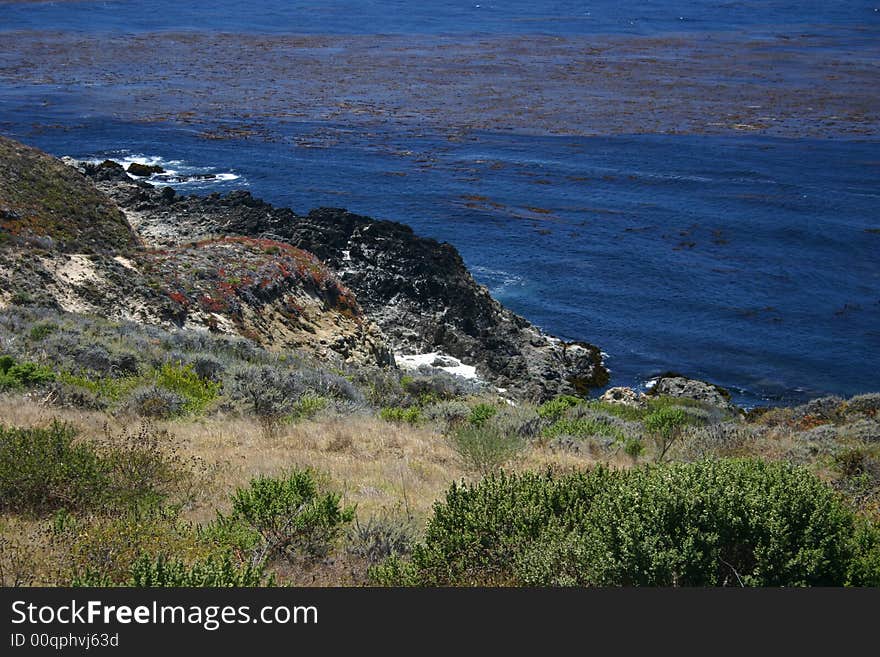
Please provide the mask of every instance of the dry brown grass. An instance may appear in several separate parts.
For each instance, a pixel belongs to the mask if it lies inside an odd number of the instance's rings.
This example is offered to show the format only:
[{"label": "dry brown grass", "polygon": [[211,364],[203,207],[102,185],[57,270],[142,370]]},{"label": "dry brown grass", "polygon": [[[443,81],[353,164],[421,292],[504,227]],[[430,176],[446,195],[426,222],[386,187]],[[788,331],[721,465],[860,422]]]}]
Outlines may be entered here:
[{"label": "dry brown grass", "polygon": [[[441,498],[452,481],[477,477],[464,469],[460,459],[437,428],[390,423],[369,415],[356,415],[339,418],[321,418],[281,427],[270,437],[256,421],[249,418],[219,416],[201,419],[160,422],[158,428],[168,430],[182,456],[198,458],[206,473],[195,500],[185,513],[186,518],[198,522],[213,518],[216,510],[227,511],[229,494],[255,476],[274,475],[293,467],[311,467],[325,477],[328,485],[342,494],[347,504],[357,504],[359,517],[365,518],[384,509],[399,507],[420,522],[426,519],[434,502]],[[78,427],[84,439],[97,439],[104,435],[105,423],[112,432],[130,428],[137,420],[100,413],[50,407],[19,397],[0,398],[0,423],[19,426],[45,426],[57,418]],[[587,466],[601,460],[596,457],[531,447],[507,465],[513,469],[538,469],[550,466],[566,469]],[[607,457],[615,466],[624,467],[629,463],[626,457]]]}]

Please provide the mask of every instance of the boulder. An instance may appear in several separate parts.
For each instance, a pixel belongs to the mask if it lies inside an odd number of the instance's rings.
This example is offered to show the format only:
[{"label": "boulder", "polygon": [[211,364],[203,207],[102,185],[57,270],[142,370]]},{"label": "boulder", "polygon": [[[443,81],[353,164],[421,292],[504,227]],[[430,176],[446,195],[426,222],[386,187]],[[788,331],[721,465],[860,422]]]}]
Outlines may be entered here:
[{"label": "boulder", "polygon": [[141,177],[148,177],[154,174],[163,173],[166,171],[161,166],[155,165],[146,165],[134,162],[129,165],[127,170],[130,174]]},{"label": "boulder", "polygon": [[650,390],[650,395],[688,398],[703,402],[726,409],[732,408],[729,392],[723,388],[714,384],[676,374],[667,374],[658,378]]},{"label": "boulder", "polygon": [[643,393],[639,393],[632,389],[627,387],[613,387],[608,390],[600,397],[600,401],[606,403],[637,407],[642,407],[646,405],[647,396]]}]

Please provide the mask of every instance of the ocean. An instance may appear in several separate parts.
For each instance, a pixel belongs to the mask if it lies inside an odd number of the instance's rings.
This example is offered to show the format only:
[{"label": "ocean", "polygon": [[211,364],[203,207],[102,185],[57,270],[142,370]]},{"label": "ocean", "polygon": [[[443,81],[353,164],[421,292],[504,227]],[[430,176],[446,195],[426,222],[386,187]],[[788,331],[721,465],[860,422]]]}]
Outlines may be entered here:
[{"label": "ocean", "polygon": [[407,223],[420,234],[455,244],[473,273],[502,302],[555,336],[595,343],[606,353],[613,384],[641,387],[662,371],[676,371],[728,387],[741,405],[794,403],[825,394],[850,395],[880,389],[880,14],[872,3],[714,2],[339,2],[0,2],[0,132],[59,155],[158,162],[180,174],[222,173],[217,179],[172,182],[180,192],[205,193],[243,188],[273,203],[303,212],[322,205]]}]

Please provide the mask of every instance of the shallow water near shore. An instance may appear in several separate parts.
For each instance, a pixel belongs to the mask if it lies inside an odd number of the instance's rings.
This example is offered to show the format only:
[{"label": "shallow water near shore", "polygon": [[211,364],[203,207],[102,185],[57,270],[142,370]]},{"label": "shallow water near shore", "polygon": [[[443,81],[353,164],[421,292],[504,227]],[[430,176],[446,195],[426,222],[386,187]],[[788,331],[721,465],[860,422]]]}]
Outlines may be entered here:
[{"label": "shallow water near shore", "polygon": [[[223,174],[222,178],[171,183],[183,194],[241,189],[299,212],[326,205],[407,223],[420,234],[453,243],[478,279],[505,304],[556,336],[593,342],[607,354],[613,385],[641,386],[660,371],[673,370],[725,385],[741,404],[790,403],[824,394],[848,395],[880,389],[880,147],[871,77],[876,71],[876,14],[857,2],[833,16],[816,4],[796,14],[793,3],[730,3],[730,13],[709,2],[687,19],[685,4],[649,3],[631,26],[607,3],[599,3],[591,18],[563,21],[578,3],[555,3],[541,16],[515,2],[490,18],[476,14],[467,31],[520,38],[490,40],[442,38],[445,60],[417,52],[413,39],[267,41],[228,35],[211,47],[202,38],[212,32],[287,34],[293,15],[302,34],[454,34],[467,10],[459,3],[444,3],[428,18],[418,7],[382,22],[384,3],[360,3],[360,23],[344,12],[348,3],[331,3],[323,13],[308,3],[266,3],[275,9],[237,19],[230,3],[219,3],[199,25],[192,7],[136,14],[128,3],[0,3],[9,20],[0,30],[40,30],[18,46],[0,45],[0,132],[58,154],[81,158],[150,159],[184,174]],[[453,85],[478,57],[510,58],[517,80],[530,80],[517,96],[454,101],[453,87],[427,87],[439,60]],[[592,78],[581,78],[582,33],[652,35],[651,41],[609,41]],[[125,59],[130,33],[139,33],[137,44],[173,46],[175,55],[162,63]],[[813,37],[784,47],[792,59],[782,64],[777,40],[758,42],[780,26],[809,25]],[[687,55],[694,42],[668,34],[687,30],[746,31],[710,46],[700,39],[705,57]],[[567,37],[553,53],[569,77],[541,83],[549,33]],[[287,71],[284,58],[309,49],[327,51],[308,65],[310,84]],[[232,46],[245,52],[246,66],[207,61]],[[799,78],[824,66],[840,75],[821,87]],[[373,43],[384,45],[378,70],[359,64]],[[707,86],[679,90],[678,69]],[[278,76],[257,99],[261,67]],[[764,59],[781,68],[755,83]],[[390,84],[400,70],[407,82],[403,93]],[[606,82],[608,65],[629,76]],[[640,72],[634,63],[650,55],[658,60]],[[471,90],[498,77],[487,69]],[[97,47],[106,33],[115,34],[102,55]],[[156,35],[155,31],[193,31],[185,37]],[[654,92],[652,104],[637,98],[640,89]],[[393,44],[403,59],[389,59]],[[349,104],[329,111],[336,99]],[[344,67],[337,53],[350,53]],[[740,76],[756,88],[737,85]]]}]

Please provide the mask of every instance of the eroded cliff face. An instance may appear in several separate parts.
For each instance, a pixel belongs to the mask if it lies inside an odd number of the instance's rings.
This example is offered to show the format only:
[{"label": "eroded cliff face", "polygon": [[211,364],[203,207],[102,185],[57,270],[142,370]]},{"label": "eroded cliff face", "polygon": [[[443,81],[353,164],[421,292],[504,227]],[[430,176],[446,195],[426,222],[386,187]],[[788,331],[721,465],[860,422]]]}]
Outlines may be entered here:
[{"label": "eroded cliff face", "polygon": [[101,168],[91,167],[85,171],[100,180],[99,186],[117,201],[144,239],[155,245],[174,245],[220,234],[277,240],[315,254],[353,291],[366,315],[380,326],[393,350],[400,353],[443,352],[476,367],[478,376],[521,397],[544,399],[560,393],[586,394],[588,389],[605,385],[609,377],[598,348],[590,344],[564,342],[545,333],[492,298],[487,289],[475,282],[454,246],[418,236],[406,225],[356,215],[341,209],[321,208],[303,216],[285,208],[276,208],[242,191],[204,197],[179,196],[168,188],[154,188]]},{"label": "eroded cliff face", "polygon": [[[93,180],[51,156],[0,137],[0,305],[43,305],[54,309],[160,325],[242,335],[272,349],[294,349],[324,360],[362,365],[386,365],[394,361],[380,329],[365,314],[351,291],[315,255],[286,243],[240,236],[189,242],[180,241],[173,248],[154,248],[128,221],[115,202],[96,187]],[[102,167],[102,177],[131,179],[118,167]]]}]

